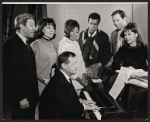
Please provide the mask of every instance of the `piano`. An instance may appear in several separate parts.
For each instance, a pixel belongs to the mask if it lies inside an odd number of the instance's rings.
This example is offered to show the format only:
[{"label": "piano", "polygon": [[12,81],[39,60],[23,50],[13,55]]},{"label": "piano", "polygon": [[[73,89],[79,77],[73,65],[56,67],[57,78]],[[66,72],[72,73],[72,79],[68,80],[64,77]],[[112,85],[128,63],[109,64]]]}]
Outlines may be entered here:
[{"label": "piano", "polygon": [[[108,90],[104,87],[102,83],[93,83],[91,79],[90,83],[90,87],[93,89],[89,90],[83,89],[80,96],[82,97],[80,98],[84,98],[86,99],[95,101],[97,106],[98,106],[102,109],[98,111],[93,113],[92,111],[87,111],[85,116],[88,116],[88,119],[100,120],[119,119],[147,119],[148,117],[148,90],[143,88],[140,88],[136,86],[128,84],[126,85],[116,100],[112,98],[113,97],[109,95]],[[133,93],[130,97],[130,92],[132,90]]]}]

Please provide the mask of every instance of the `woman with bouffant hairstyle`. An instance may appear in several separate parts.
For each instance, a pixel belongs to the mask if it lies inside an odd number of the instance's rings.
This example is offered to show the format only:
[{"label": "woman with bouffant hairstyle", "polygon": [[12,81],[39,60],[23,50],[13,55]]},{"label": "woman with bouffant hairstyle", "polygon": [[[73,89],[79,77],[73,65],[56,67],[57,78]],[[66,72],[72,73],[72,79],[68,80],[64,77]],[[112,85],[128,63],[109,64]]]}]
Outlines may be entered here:
[{"label": "woman with bouffant hairstyle", "polygon": [[[64,31],[65,35],[61,41],[59,42],[57,50],[59,56],[62,52],[69,51],[75,53],[77,57],[78,61],[78,71],[76,76],[75,74],[72,78],[77,81],[83,86],[87,86],[88,84],[86,80],[86,71],[85,64],[83,60],[81,49],[80,49],[78,41],[77,41],[79,37],[79,31],[80,27],[77,21],[72,19],[70,19],[65,22],[65,24]],[[75,88],[79,89],[76,86],[79,86],[76,84],[75,87]],[[77,83],[78,82],[73,82],[75,83]]]},{"label": "woman with bouffant hairstyle", "polygon": [[45,18],[40,19],[37,24],[36,40],[31,44],[31,46],[35,54],[36,60],[37,75],[39,82],[39,90],[40,94],[48,83],[50,79],[51,69],[53,65],[57,62],[57,54],[54,48],[52,41],[55,38],[56,34],[56,26],[55,21],[51,18],[47,17],[43,17]]}]

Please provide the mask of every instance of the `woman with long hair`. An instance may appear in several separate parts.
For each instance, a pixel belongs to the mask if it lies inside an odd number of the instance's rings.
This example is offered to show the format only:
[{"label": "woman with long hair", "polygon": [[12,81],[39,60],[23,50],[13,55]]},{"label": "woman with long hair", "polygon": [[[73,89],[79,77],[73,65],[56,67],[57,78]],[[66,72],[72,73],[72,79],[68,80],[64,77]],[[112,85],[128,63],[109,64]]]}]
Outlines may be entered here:
[{"label": "woman with long hair", "polygon": [[146,71],[148,70],[148,65],[147,61],[148,57],[148,51],[147,46],[144,42],[141,32],[136,23],[128,23],[126,27],[124,29],[121,35],[124,39],[125,41],[125,45],[121,47],[117,53],[114,58],[114,60],[112,64],[112,68],[115,70],[119,70],[121,66],[128,67],[133,67],[135,69],[142,69]]}]

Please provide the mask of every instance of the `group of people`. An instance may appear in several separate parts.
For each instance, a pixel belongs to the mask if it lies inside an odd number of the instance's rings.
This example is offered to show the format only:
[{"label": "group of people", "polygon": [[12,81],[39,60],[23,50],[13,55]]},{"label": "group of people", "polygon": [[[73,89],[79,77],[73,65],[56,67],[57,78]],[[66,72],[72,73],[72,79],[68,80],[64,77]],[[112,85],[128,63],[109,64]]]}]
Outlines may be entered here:
[{"label": "group of people", "polygon": [[[52,42],[56,35],[56,23],[52,18],[44,17],[38,21],[36,29],[33,15],[24,13],[17,16],[14,21],[16,32],[15,34],[6,40],[3,46],[3,81],[4,89],[6,86],[12,106],[12,114],[11,119],[35,119],[35,108],[39,102],[39,119],[82,119],[82,116],[85,110],[99,110],[100,108],[96,106],[94,101],[79,99],[78,89],[88,86],[88,82],[87,77],[98,78],[98,72],[101,67],[109,67],[113,70],[119,70],[121,66],[129,67],[130,66],[136,69],[142,69],[146,71],[148,70],[147,57],[147,47],[143,40],[141,33],[136,23],[127,23],[127,17],[124,11],[120,10],[116,10],[111,14],[113,22],[117,29],[113,31],[110,38],[105,32],[98,28],[101,20],[99,13],[91,13],[88,18],[88,28],[80,33],[80,25],[76,20],[70,19],[65,22],[63,39],[59,42],[56,50]],[[31,38],[37,38],[30,45],[29,42]],[[51,69],[55,67],[55,72]]]}]

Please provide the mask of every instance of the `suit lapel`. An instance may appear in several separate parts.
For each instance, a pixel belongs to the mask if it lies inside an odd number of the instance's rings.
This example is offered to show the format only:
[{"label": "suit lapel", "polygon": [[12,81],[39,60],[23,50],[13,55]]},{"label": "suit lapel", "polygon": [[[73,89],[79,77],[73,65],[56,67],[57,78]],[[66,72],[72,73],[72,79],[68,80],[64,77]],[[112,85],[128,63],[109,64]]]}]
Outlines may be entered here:
[{"label": "suit lapel", "polygon": [[[31,59],[34,55],[33,50],[30,51],[27,46],[21,39],[17,34],[15,34],[16,42],[20,48],[24,49],[25,55],[27,55],[31,57]],[[32,51],[32,52],[31,53],[31,51]]]},{"label": "suit lapel", "polygon": [[58,70],[58,77],[59,75],[61,79],[65,79],[61,81],[64,82],[64,83],[67,88],[67,90],[66,88],[67,92],[71,99],[79,98],[78,97],[78,96],[75,90],[73,85],[70,83],[69,82],[60,70]]}]

